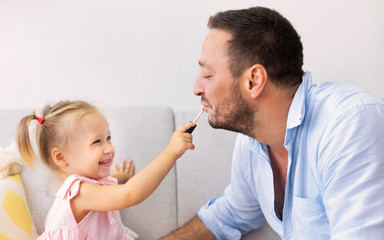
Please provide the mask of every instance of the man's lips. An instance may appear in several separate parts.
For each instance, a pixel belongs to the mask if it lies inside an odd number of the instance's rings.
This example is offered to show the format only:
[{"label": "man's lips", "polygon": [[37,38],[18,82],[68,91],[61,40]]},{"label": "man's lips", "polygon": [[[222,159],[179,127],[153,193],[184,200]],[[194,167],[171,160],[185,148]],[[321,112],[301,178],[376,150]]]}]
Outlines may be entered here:
[{"label": "man's lips", "polygon": [[206,111],[207,107],[208,109],[208,105],[202,102],[201,103]]}]

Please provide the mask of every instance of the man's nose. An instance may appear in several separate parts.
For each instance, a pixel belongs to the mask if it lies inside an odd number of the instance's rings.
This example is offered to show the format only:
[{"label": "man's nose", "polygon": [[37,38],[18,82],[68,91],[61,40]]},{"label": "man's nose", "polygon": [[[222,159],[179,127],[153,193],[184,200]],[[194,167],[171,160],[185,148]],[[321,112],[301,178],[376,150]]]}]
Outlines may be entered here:
[{"label": "man's nose", "polygon": [[203,95],[204,91],[204,87],[203,78],[201,73],[200,72],[196,80],[195,81],[193,88],[193,93],[197,96],[199,96]]}]

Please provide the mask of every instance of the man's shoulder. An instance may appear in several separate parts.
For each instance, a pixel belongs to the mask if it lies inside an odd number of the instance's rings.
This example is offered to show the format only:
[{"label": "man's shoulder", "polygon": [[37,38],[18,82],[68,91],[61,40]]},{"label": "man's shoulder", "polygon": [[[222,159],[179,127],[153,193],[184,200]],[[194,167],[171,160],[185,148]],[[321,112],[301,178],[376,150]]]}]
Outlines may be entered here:
[{"label": "man's shoulder", "polygon": [[329,113],[333,113],[337,115],[341,115],[350,110],[359,106],[370,105],[374,104],[384,106],[384,100],[381,98],[373,95],[369,93],[354,85],[342,83],[330,82],[321,82],[313,85],[313,86],[308,93],[307,98],[307,102],[309,107],[313,109],[326,111]]}]

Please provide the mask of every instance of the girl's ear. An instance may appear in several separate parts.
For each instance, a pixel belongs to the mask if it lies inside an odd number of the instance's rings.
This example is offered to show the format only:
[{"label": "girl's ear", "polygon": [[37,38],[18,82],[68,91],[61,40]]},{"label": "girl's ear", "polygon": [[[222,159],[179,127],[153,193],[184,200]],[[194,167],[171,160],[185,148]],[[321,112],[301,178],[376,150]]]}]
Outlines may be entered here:
[{"label": "girl's ear", "polygon": [[267,72],[263,65],[259,64],[255,64],[248,69],[246,74],[248,91],[251,97],[251,98],[255,98],[259,96],[263,91],[267,81]]},{"label": "girl's ear", "polygon": [[52,149],[52,158],[57,166],[62,167],[67,167],[69,165],[67,159],[67,158],[64,152],[58,148],[57,149],[56,147]]}]

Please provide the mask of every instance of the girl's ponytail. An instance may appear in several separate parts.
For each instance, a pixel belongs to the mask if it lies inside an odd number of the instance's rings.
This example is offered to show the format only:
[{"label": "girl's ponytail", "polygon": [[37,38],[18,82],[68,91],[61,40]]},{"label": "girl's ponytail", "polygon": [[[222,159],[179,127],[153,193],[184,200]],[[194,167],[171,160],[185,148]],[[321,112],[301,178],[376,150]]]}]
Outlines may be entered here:
[{"label": "girl's ponytail", "polygon": [[[32,115],[28,115],[22,118],[19,122],[16,129],[16,140],[18,147],[22,160],[28,164],[32,167],[34,166],[34,161],[36,158],[36,156],[34,152],[31,144],[29,132],[29,128],[31,121],[32,120],[37,119],[40,124],[38,125],[41,125],[44,119],[42,117],[38,117],[34,111]],[[41,127],[42,126],[37,126],[37,128]]]}]

